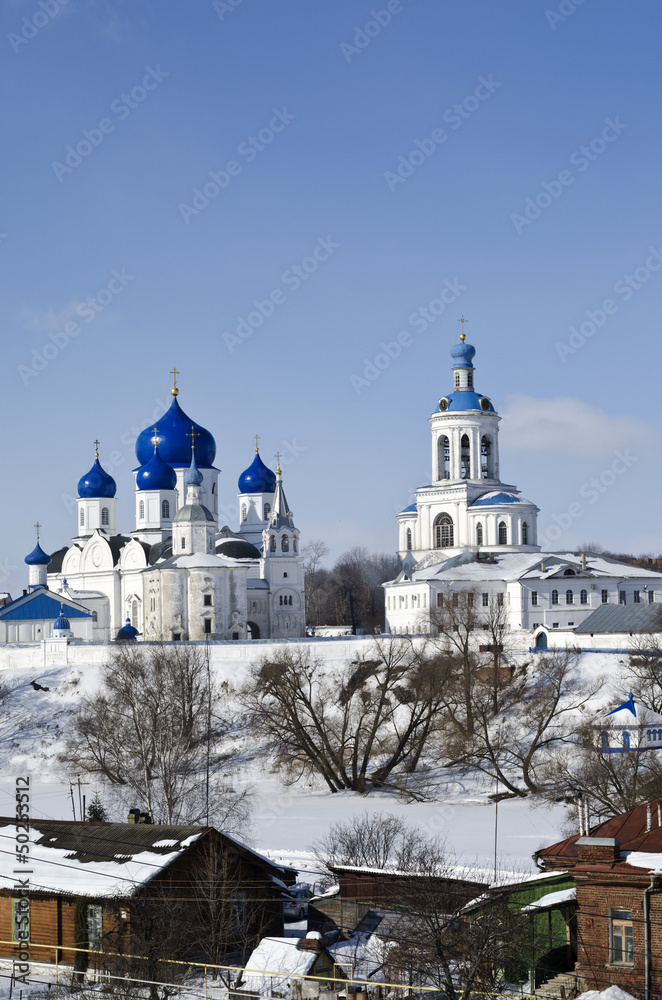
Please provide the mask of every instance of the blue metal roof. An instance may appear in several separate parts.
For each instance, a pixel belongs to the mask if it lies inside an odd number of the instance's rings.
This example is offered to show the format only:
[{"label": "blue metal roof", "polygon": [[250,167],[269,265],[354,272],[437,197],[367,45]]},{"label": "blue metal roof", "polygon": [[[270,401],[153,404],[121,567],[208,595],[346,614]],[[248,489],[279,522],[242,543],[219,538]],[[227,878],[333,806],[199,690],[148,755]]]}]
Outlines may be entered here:
[{"label": "blue metal roof", "polygon": [[[449,400],[448,410],[439,412],[474,410],[482,410],[480,400],[487,398],[476,392],[466,390],[464,391],[452,392],[445,397]],[[494,412],[494,408],[491,401],[487,412]]]},{"label": "blue metal roof", "polygon": [[97,455],[93,466],[86,475],[82,476],[78,483],[78,494],[80,498],[114,498],[116,494],[116,485],[115,480],[102,468]]},{"label": "blue metal roof", "polygon": [[413,503],[399,513],[401,514],[412,513],[417,513],[417,507],[416,503]]},{"label": "blue metal roof", "polygon": [[240,493],[244,494],[267,493],[274,493],[276,486],[276,474],[266,466],[257,452],[252,463],[240,476],[238,482],[238,486]]},{"label": "blue metal roof", "polygon": [[168,411],[156,422],[157,430],[150,426],[141,432],[136,443],[136,455],[141,466],[147,465],[153,454],[155,436],[161,458],[168,464],[174,467],[189,467],[191,452],[191,432],[195,434],[195,449],[198,467],[212,468],[217,448],[212,434],[206,429],[191,420],[179,405],[176,396]]},{"label": "blue metal roof", "polygon": [[462,342],[453,346],[450,351],[453,362],[453,369],[460,368],[473,368],[472,362],[476,352],[475,348],[470,344],[466,342]]},{"label": "blue metal roof", "polygon": [[30,554],[24,558],[25,563],[29,565],[49,565],[52,557],[43,551],[38,541]]},{"label": "blue metal roof", "polygon": [[40,589],[16,599],[0,609],[0,619],[21,621],[57,619],[61,613],[61,606],[64,605],[69,618],[91,618],[92,614],[69,603],[56,598]]},{"label": "blue metal roof", "polygon": [[177,477],[175,470],[162,459],[158,450],[158,446],[155,446],[153,454],[148,462],[139,469],[137,476],[136,483],[138,490],[172,490],[176,487]]},{"label": "blue metal roof", "polygon": [[520,503],[523,501],[516,495],[511,493],[501,492],[490,492],[479,498],[471,505],[472,507],[481,506],[486,506]]}]

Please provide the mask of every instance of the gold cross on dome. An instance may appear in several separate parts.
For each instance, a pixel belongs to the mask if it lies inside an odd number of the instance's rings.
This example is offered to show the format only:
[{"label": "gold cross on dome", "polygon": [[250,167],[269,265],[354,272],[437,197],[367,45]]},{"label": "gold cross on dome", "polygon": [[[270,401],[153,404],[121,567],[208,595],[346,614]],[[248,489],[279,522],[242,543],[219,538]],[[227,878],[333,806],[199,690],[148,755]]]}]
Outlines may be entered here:
[{"label": "gold cross on dome", "polygon": [[40,529],[42,525],[38,522],[34,525],[34,527],[36,532],[37,540],[39,540]]},{"label": "gold cross on dome", "polygon": [[170,393],[174,396],[177,396],[179,392],[177,385],[177,380],[176,382],[177,376],[181,373],[174,366],[170,373],[173,375],[173,387]]},{"label": "gold cross on dome", "polygon": [[100,442],[97,438],[94,442],[95,450],[95,457],[99,458],[99,446]]},{"label": "gold cross on dome", "polygon": [[281,474],[280,461],[281,457],[282,457],[280,452],[277,452],[274,457],[276,457],[277,461],[277,474]]},{"label": "gold cross on dome", "polygon": [[462,325],[462,331],[460,337],[460,339],[464,341],[466,339],[466,335],[464,331],[464,324],[469,322],[464,318],[463,314],[462,317],[458,320]]},{"label": "gold cross on dome", "polygon": [[186,436],[191,438],[191,445],[192,451],[194,451],[195,443],[195,438],[200,436],[200,432],[195,432],[195,425],[191,425],[191,432],[187,432]]},{"label": "gold cross on dome", "polygon": [[152,440],[155,447],[156,448],[158,444],[158,429],[156,426],[153,428],[154,432],[154,436]]},{"label": "gold cross on dome", "polygon": [[257,434],[253,437],[255,437],[255,449],[256,453],[259,452],[259,435]]}]

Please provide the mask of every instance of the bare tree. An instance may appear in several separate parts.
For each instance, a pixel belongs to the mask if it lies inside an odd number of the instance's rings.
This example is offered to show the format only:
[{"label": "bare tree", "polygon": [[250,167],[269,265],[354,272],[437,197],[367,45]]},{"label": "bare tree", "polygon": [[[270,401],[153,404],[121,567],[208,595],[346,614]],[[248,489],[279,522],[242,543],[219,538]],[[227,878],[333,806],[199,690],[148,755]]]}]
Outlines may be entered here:
[{"label": "bare tree", "polygon": [[292,781],[311,773],[322,777],[332,792],[349,788],[364,793],[376,787],[394,787],[416,796],[417,770],[423,752],[434,729],[443,700],[438,659],[421,657],[408,639],[394,641],[376,640],[366,657],[340,667],[326,666],[311,657],[310,650],[300,646],[282,648],[274,657],[253,667],[243,691],[243,701],[249,712],[254,730],[261,735]]},{"label": "bare tree", "polygon": [[[207,815],[207,775],[212,782],[232,761],[233,755],[227,743],[237,724],[219,713],[220,694],[208,674],[203,654],[198,647],[183,643],[177,645],[119,646],[104,671],[100,691],[84,701],[73,722],[72,729],[60,759],[72,773],[99,776],[122,792],[127,803],[138,804],[165,823],[197,822]],[[209,798],[212,804],[217,797],[213,793]]]},{"label": "bare tree", "polygon": [[[313,845],[315,854],[320,863],[327,866],[343,865],[384,869],[413,870],[424,861],[429,844],[425,837],[417,830],[409,826],[401,819],[391,814],[367,813],[331,825],[321,839]],[[440,842],[435,842],[436,847],[440,848]]]},{"label": "bare tree", "polygon": [[[449,588],[444,592],[439,592],[437,599],[437,607],[431,609],[430,616],[432,633],[443,638],[443,646],[452,653],[456,666],[456,689],[459,693],[459,701],[463,711],[463,727],[465,732],[470,735],[474,733],[474,713],[473,688],[478,661],[476,651],[476,633],[483,623],[478,607],[477,594],[472,588],[453,591]],[[459,720],[457,707],[453,715]]]},{"label": "bare tree", "polygon": [[632,636],[629,644],[636,650],[630,657],[626,665],[626,669],[631,677],[631,682],[638,698],[654,712],[662,713],[662,633],[640,633]]}]

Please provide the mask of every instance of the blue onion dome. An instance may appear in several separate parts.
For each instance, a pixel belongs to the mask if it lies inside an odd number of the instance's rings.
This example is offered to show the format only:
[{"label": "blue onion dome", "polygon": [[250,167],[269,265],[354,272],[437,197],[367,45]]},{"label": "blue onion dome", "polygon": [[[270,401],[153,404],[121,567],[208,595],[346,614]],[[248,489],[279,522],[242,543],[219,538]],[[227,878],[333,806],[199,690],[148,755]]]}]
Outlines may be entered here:
[{"label": "blue onion dome", "polygon": [[469,368],[473,367],[472,363],[476,352],[475,348],[467,342],[461,336],[461,343],[457,344],[452,347],[450,352],[453,360],[453,368]]},{"label": "blue onion dome", "polygon": [[154,450],[151,459],[138,470],[136,481],[138,490],[173,490],[176,485],[177,478],[175,470],[160,457],[158,446],[154,446]]},{"label": "blue onion dome", "polygon": [[[158,421],[156,439],[161,457],[164,461],[175,468],[189,466],[191,451],[191,432],[195,435],[195,448],[199,465],[203,468],[212,468],[216,454],[215,440],[210,432],[193,421],[180,407],[175,396],[169,409]],[[155,434],[153,426],[141,431],[136,443],[136,454],[140,465],[147,465],[153,454]]]},{"label": "blue onion dome", "polygon": [[257,452],[251,466],[242,473],[238,481],[238,486],[240,493],[248,494],[257,493],[274,493],[276,486],[276,475],[263,462],[258,452]]},{"label": "blue onion dome", "polygon": [[184,482],[186,486],[200,486],[203,482],[203,475],[199,470],[196,463],[194,450],[191,450],[191,460],[189,468],[184,476]]},{"label": "blue onion dome", "polygon": [[70,623],[68,619],[64,616],[63,607],[61,604],[60,610],[60,614],[54,623],[53,628],[55,630],[70,630]]},{"label": "blue onion dome", "polygon": [[34,548],[30,554],[26,556],[24,561],[28,565],[48,565],[51,561],[51,557],[41,549],[38,539]]},{"label": "blue onion dome", "polygon": [[81,478],[78,483],[78,494],[80,498],[94,499],[95,498],[114,498],[116,493],[116,484],[114,479],[101,467],[97,453],[93,466],[88,473]]}]

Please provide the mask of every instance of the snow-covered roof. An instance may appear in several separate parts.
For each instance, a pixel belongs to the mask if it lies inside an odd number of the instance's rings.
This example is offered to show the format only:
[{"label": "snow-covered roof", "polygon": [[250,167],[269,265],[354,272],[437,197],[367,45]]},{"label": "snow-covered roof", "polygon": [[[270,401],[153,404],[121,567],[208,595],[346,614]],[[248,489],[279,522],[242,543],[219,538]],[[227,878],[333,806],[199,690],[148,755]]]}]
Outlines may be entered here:
[{"label": "snow-covered roof", "polygon": [[612,985],[602,991],[588,991],[580,994],[577,1000],[634,1000],[633,996],[625,991],[617,985]]},{"label": "snow-covered roof", "polygon": [[412,573],[415,581],[451,578],[453,582],[473,582],[493,580],[506,581],[532,581],[546,580],[565,573],[565,569],[573,569],[578,579],[650,579],[662,583],[662,574],[604,557],[587,555],[585,571],[581,566],[581,556],[574,553],[514,552],[492,553],[493,561],[477,560],[470,550],[465,558],[441,559]]},{"label": "snow-covered roof", "polygon": [[520,913],[531,913],[551,909],[562,904],[576,900],[576,887],[572,887],[548,893],[538,899],[533,901],[522,908]]},{"label": "snow-covered roof", "polygon": [[297,938],[264,937],[251,954],[246,964],[242,978],[248,991],[269,992],[272,988],[286,992],[288,985],[287,977],[293,975],[306,975],[315,963],[318,953],[312,950],[299,950]]},{"label": "snow-covered roof", "polygon": [[651,872],[662,873],[662,853],[642,852],[631,851],[633,852],[622,851],[621,854],[626,860],[627,865],[645,870]]}]

